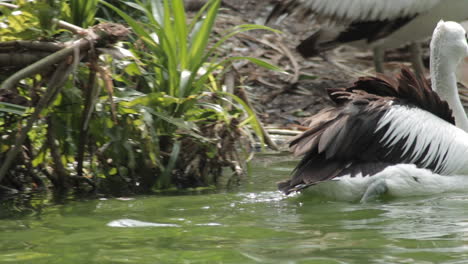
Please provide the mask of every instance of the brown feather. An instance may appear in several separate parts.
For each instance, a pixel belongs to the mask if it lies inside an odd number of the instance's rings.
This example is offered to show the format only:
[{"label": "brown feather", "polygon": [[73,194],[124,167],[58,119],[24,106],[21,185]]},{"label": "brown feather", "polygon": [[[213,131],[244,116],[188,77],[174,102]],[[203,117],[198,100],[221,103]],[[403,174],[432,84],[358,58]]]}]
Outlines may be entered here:
[{"label": "brown feather", "polygon": [[322,153],[326,151],[330,145],[337,135],[338,135],[345,125],[348,118],[349,117],[345,116],[344,117],[336,119],[336,121],[334,122],[323,131],[322,135],[318,144],[318,153]]}]

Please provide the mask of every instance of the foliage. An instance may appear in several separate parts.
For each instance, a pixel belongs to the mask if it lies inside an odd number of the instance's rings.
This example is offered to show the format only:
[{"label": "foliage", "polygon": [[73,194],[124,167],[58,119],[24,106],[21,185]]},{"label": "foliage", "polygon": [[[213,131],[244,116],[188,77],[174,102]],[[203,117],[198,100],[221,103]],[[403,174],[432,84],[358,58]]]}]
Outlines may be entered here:
[{"label": "foliage", "polygon": [[70,16],[65,19],[75,25],[85,28],[87,28],[94,25],[95,20],[95,16],[98,10],[98,0],[69,0]]},{"label": "foliage", "polygon": [[26,40],[42,38],[50,38],[61,31],[57,29],[55,21],[59,19],[65,20],[75,25],[85,28],[95,25],[95,15],[98,10],[98,0],[43,0],[33,1],[19,0],[15,2],[19,6],[19,10],[12,9],[4,6],[0,6],[0,11],[4,14],[0,19],[0,41],[14,40],[19,39]]},{"label": "foliage", "polygon": [[[247,59],[275,70],[275,67],[254,58],[234,58],[218,61],[214,53],[218,47],[234,34],[248,30],[262,28],[261,26],[245,25],[234,29],[210,48],[209,40],[221,1],[217,0],[208,2],[188,25],[182,0],[175,1],[124,2],[144,14],[142,22],[137,21],[116,7],[103,2],[121,16],[131,27],[138,37],[132,43],[131,47],[139,59],[139,65],[132,65],[140,72],[139,89],[145,94],[127,103],[132,105],[141,107],[140,111],[146,113],[147,124],[151,124],[158,135],[169,136],[164,139],[170,141],[159,145],[162,152],[172,153],[160,162],[163,168],[159,185],[166,188],[169,182],[167,178],[173,169],[175,162],[180,158],[182,164],[193,162],[202,153],[208,153],[212,160],[219,159],[218,167],[231,163],[235,158],[224,157],[227,153],[236,152],[234,144],[221,149],[215,149],[220,138],[209,134],[206,124],[220,124],[216,127],[230,128],[227,134],[248,133],[240,124],[250,124],[261,140],[262,138],[260,127],[253,111],[236,96],[221,91],[219,83],[220,71],[224,70],[223,66],[235,59]],[[187,141],[196,142],[194,149],[187,149],[194,156],[185,158],[188,162],[183,161],[184,155],[176,155],[181,142],[187,143]],[[227,103],[234,107],[232,111],[223,106]],[[240,104],[233,105],[230,98]],[[209,156],[201,159],[208,160]]]},{"label": "foliage", "polygon": [[19,39],[25,39],[48,38],[56,32],[56,25],[52,20],[57,19],[64,13],[66,13],[67,6],[62,1],[52,0],[32,1],[21,0],[16,1],[20,9],[16,10],[6,7],[0,5],[0,10],[3,15],[0,20],[0,41]]},{"label": "foliage", "polygon": [[[210,39],[221,0],[211,0],[188,22],[182,0],[136,1],[123,3],[141,14],[138,21],[128,15],[119,8],[104,1],[99,2],[119,15],[130,25],[135,34],[130,42],[126,43],[127,52],[122,47],[109,53],[126,57],[117,59],[103,53],[99,58],[88,55],[89,63],[79,65],[78,70],[43,113],[42,117],[28,134],[26,150],[11,171],[15,171],[23,165],[31,174],[38,173],[45,174],[57,187],[62,177],[72,182],[79,177],[91,178],[103,192],[123,191],[138,192],[171,187],[193,187],[213,185],[218,181],[224,167],[230,167],[233,172],[232,183],[239,179],[250,143],[245,141],[254,138],[250,131],[254,131],[258,139],[263,140],[259,122],[253,110],[236,95],[223,91],[222,78],[232,60],[245,59],[264,67],[279,70],[273,66],[256,58],[236,57],[220,60],[214,52],[230,37],[240,32],[255,29],[268,29],[262,26],[248,25],[237,26],[214,43]],[[31,111],[11,103],[0,104],[0,113],[5,113],[5,119],[0,115],[0,131],[11,131],[0,145],[0,159],[14,142],[14,136]],[[70,1],[62,15],[84,26],[92,25],[97,8],[93,1]],[[44,92],[46,73],[24,81],[23,87],[18,88],[17,97],[26,98],[31,109]],[[26,32],[26,28],[19,27],[10,37],[16,39],[25,37],[15,33]],[[42,29],[42,24],[31,14],[31,25]],[[9,179],[17,179],[17,173],[11,172]],[[49,31],[46,35],[51,36],[54,31]],[[23,10],[29,10],[26,3]]]}]

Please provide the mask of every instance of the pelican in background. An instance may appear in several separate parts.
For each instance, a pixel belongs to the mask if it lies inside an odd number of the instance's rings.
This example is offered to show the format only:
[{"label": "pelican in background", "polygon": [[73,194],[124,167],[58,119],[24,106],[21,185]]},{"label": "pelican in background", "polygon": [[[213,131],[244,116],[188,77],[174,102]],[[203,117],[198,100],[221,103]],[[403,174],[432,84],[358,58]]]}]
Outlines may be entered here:
[{"label": "pelican in background", "polygon": [[338,106],[323,110],[309,119],[309,129],[291,141],[290,146],[295,155],[305,155],[295,169],[290,180],[279,183],[278,188],[286,194],[317,185],[310,189],[320,190],[327,195],[336,195],[350,199],[360,198],[364,200],[386,191],[396,194],[405,190],[407,194],[418,194],[417,190],[444,189],[468,187],[466,176],[462,178],[448,175],[468,175],[468,128],[468,121],[458,96],[455,75],[456,67],[464,57],[468,56],[468,46],[465,36],[465,31],[459,23],[440,21],[435,29],[431,43],[431,59],[432,89],[426,81],[404,68],[396,79],[381,75],[377,77],[361,77],[352,87],[343,89],[329,89],[329,96]]},{"label": "pelican in background", "polygon": [[348,43],[360,46],[366,46],[372,48],[374,52],[374,64],[377,72],[383,72],[384,53],[385,49],[397,48],[405,44],[411,43],[410,47],[412,64],[418,74],[424,73],[424,67],[421,57],[420,46],[418,42],[430,36],[434,27],[440,19],[458,21],[466,20],[468,16],[468,0],[394,0],[390,1],[376,0],[283,0],[276,5],[267,20],[272,20],[291,13],[296,14],[304,19],[323,20],[328,22],[309,37],[302,41],[297,47],[298,52],[305,57],[315,56],[325,51],[336,47],[344,43]]}]

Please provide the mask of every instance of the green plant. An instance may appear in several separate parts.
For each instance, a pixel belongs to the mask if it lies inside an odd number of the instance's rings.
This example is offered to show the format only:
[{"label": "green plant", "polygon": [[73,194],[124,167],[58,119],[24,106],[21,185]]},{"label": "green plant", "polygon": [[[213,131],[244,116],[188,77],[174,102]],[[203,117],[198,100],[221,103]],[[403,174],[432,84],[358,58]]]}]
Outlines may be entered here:
[{"label": "green plant", "polygon": [[98,9],[98,0],[69,0],[70,16],[70,22],[75,25],[85,28],[89,27],[94,25],[95,19],[95,15]]},{"label": "green plant", "polygon": [[[131,102],[136,106],[136,102],[151,114],[156,133],[171,143],[160,146],[163,153],[172,153],[162,161],[162,182],[168,183],[167,178],[178,158],[184,165],[183,158],[177,157],[180,142],[186,142],[188,137],[200,147],[189,150],[195,155],[202,151],[210,153],[211,158],[224,155],[223,151],[229,154],[221,160],[224,165],[242,158],[230,155],[237,151],[236,145],[230,143],[223,149],[212,148],[220,141],[212,133],[201,128],[205,123],[220,124],[233,135],[237,133],[249,134],[245,125],[249,125],[263,143],[262,133],[258,119],[252,109],[238,97],[220,90],[219,79],[231,61],[244,59],[273,70],[280,69],[259,59],[248,57],[234,57],[219,59],[216,53],[217,49],[231,37],[238,33],[255,29],[271,29],[257,25],[242,25],[234,28],[214,44],[210,39],[221,1],[217,0],[208,1],[188,24],[182,0],[138,1],[124,3],[145,14],[137,21],[116,7],[102,1],[107,6],[120,15],[130,26],[138,38],[133,41],[132,49],[139,59],[140,73],[141,78],[138,89],[146,94]],[[230,108],[222,107],[228,103]],[[168,187],[167,183],[161,187]]]},{"label": "green plant", "polygon": [[[19,186],[27,184],[15,182],[24,171],[32,177],[30,182],[40,186],[41,181],[36,175],[45,175],[57,189],[65,189],[80,185],[83,181],[96,186],[102,192],[115,193],[119,195],[173,187],[189,187],[212,186],[217,183],[223,168],[228,167],[233,171],[230,183],[239,179],[252,140],[255,136],[263,141],[260,125],[253,110],[239,96],[222,91],[222,78],[233,60],[245,59],[269,69],[279,70],[274,66],[255,58],[243,57],[219,58],[216,53],[219,46],[237,33],[253,29],[268,29],[262,26],[241,25],[224,34],[218,42],[211,41],[212,31],[221,0],[210,0],[188,23],[182,0],[153,0],[123,3],[143,15],[138,22],[120,9],[105,2],[101,3],[120,15],[131,27],[135,34],[131,42],[125,43],[129,50],[119,53],[114,48],[114,54],[129,55],[127,59],[114,59],[91,47],[83,57],[86,63],[69,63],[68,58],[60,63],[63,67],[53,65],[48,70],[23,78],[20,85],[11,89],[11,101],[0,103],[0,129],[5,135],[0,143],[0,163],[8,157],[14,163],[7,169],[8,176],[1,182]],[[17,17],[8,11],[1,18],[10,23],[5,30],[4,40],[30,39],[55,37],[59,34],[62,41],[69,41],[73,36],[44,27],[30,10],[31,6],[25,3],[23,16]],[[91,14],[79,23],[92,25],[95,9],[85,1],[77,1],[70,11],[75,17],[89,9]],[[18,148],[12,148],[18,135],[25,135],[24,143]],[[51,54],[63,48],[54,41],[45,46],[52,49]],[[14,160],[6,153],[13,149],[19,153]],[[59,77],[55,83],[50,81],[54,75]],[[74,75],[69,75],[68,70],[75,69]],[[10,43],[10,47],[13,52],[16,46]],[[43,35],[29,33],[41,31]],[[23,21],[26,25],[14,22]]]}]

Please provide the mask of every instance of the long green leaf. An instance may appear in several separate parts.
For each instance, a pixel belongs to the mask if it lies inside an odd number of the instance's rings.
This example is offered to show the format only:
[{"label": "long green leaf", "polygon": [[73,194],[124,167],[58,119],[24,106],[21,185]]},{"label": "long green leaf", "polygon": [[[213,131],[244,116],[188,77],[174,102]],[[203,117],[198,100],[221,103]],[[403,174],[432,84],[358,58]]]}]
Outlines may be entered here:
[{"label": "long green leaf", "polygon": [[234,99],[237,103],[241,105],[243,109],[247,112],[248,116],[247,122],[248,122],[260,140],[262,145],[264,144],[264,136],[262,131],[260,122],[258,119],[256,114],[253,109],[250,108],[244,100],[233,94],[226,92],[218,91],[217,94],[225,95],[230,97]]},{"label": "long green leaf", "polygon": [[268,69],[286,74],[288,74],[288,73],[279,67],[260,59],[246,56],[238,56],[234,57],[230,57],[223,60],[215,64],[213,64],[207,69],[205,74],[200,77],[199,78],[194,86],[195,87],[199,87],[204,83],[205,83],[212,72],[220,67],[233,61],[240,60],[247,60],[262,67],[264,67]]},{"label": "long green leaf", "polygon": [[99,2],[110,8],[116,12],[118,14],[130,25],[137,35],[141,37],[145,37],[147,40],[152,39],[151,37],[140,23],[134,19],[118,8],[108,3],[103,0],[99,0]]},{"label": "long green leaf", "polygon": [[189,26],[188,27],[188,31],[191,32],[194,30],[195,25],[199,22],[200,22],[200,18],[204,15],[205,11],[207,10],[211,3],[209,2],[211,1],[206,1],[206,2],[202,7],[192,19],[192,20]]},{"label": "long green leaf", "polygon": [[184,8],[184,4],[182,0],[173,0],[172,6],[173,4],[174,17],[175,27],[174,27],[177,39],[177,45],[179,53],[178,55],[180,63],[180,69],[184,70],[189,68],[187,66],[188,59],[187,52],[187,32],[186,17]]},{"label": "long green leaf", "polygon": [[165,16],[166,16],[164,8],[163,0],[154,0],[150,2],[151,6],[151,10],[148,14],[148,17],[154,19],[153,23],[157,23],[157,24],[162,26],[164,24]]},{"label": "long green leaf", "polygon": [[[206,52],[202,61],[207,61],[212,54],[227,40],[237,34],[248,31],[253,30],[265,30],[277,33],[281,33],[282,32],[277,30],[266,26],[251,24],[246,24],[244,25],[240,25],[233,28],[230,32],[226,34],[219,40]],[[199,67],[201,65],[195,65],[195,67]]]},{"label": "long green leaf", "polygon": [[[210,34],[211,34],[213,25],[217,15],[221,0],[213,0],[212,4],[208,10],[204,21],[198,32],[197,32],[193,36],[192,42],[190,47],[189,58],[190,62],[194,65],[201,65],[202,58],[208,42]],[[191,68],[191,72],[196,72],[192,66]]]},{"label": "long green leaf", "polygon": [[168,188],[170,185],[170,178],[173,170],[179,157],[179,155],[181,147],[181,143],[180,141],[176,141],[173,146],[169,161],[167,165],[162,172],[160,178],[161,176],[159,183],[160,181],[161,188]]},{"label": "long green leaf", "polygon": [[171,116],[158,112],[157,112],[152,109],[147,107],[143,107],[145,110],[154,115],[171,124],[181,129],[188,131],[198,131],[198,128],[192,123],[182,120],[184,119],[175,118]]},{"label": "long green leaf", "polygon": [[146,10],[143,5],[142,5],[137,2],[138,3],[128,1],[124,1],[123,3],[133,8],[142,11],[140,12],[145,12]]},{"label": "long green leaf", "polygon": [[26,112],[28,108],[23,106],[9,103],[4,102],[0,102],[0,112],[10,113],[13,114],[22,115]]},{"label": "long green leaf", "polygon": [[164,0],[164,22],[163,29],[165,30],[159,33],[161,38],[161,44],[163,49],[166,53],[167,59],[167,71],[169,80],[168,84],[169,94],[175,96],[182,97],[179,86],[180,76],[178,65],[179,63],[177,59],[177,46],[175,29],[172,22],[171,7],[168,0]]},{"label": "long green leaf", "polygon": [[247,60],[257,65],[265,68],[271,70],[286,74],[288,73],[279,67],[269,63],[263,60],[256,58],[245,56],[239,56],[237,57],[231,57],[224,61],[225,63],[237,60]]}]

